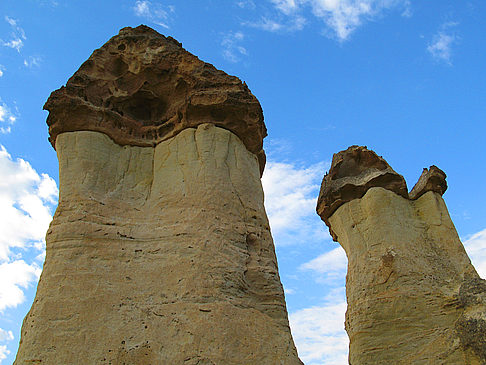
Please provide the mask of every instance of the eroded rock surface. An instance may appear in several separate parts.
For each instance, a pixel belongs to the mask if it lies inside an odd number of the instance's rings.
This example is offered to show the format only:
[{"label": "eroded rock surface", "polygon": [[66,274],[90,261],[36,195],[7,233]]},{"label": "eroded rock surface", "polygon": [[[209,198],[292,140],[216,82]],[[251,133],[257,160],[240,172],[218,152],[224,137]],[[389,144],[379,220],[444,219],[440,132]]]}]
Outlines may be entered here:
[{"label": "eroded rock surface", "polygon": [[395,180],[389,185],[378,179],[370,179],[365,176],[376,176],[377,162],[384,172],[389,168],[386,162],[364,147],[353,146],[348,150],[335,155],[329,174],[335,178],[325,177],[323,183],[318,207],[333,206],[334,195],[340,199],[333,186],[345,186],[345,181],[356,180],[355,175],[363,176],[354,198],[343,201],[333,213],[321,216],[346,252],[348,259],[348,268],[346,284],[348,307],[345,326],[350,339],[349,364],[486,364],[486,281],[480,278],[471,263],[457,234],[441,195],[445,190],[445,174],[434,166],[424,172],[418,184],[420,193],[413,194],[413,200],[403,193],[404,182],[399,184],[401,188],[397,190]]},{"label": "eroded rock surface", "polygon": [[119,145],[152,146],[175,135],[186,128],[209,122],[235,133],[250,151],[256,154],[262,170],[266,159],[262,147],[266,133],[261,106],[246,84],[205,62],[183,49],[181,44],[171,37],[165,37],[149,27],[141,25],[135,28],[124,28],[88,58],[63,87],[53,92],[43,107],[49,111],[48,123],[51,142],[54,148],[57,136],[64,132],[86,130],[104,132]]},{"label": "eroded rock surface", "polygon": [[367,191],[371,187],[383,187],[404,197],[408,197],[407,186],[404,178],[393,170],[385,160],[374,152],[362,146],[352,146],[345,150],[334,154],[329,172],[325,175],[321,185],[317,207],[317,212],[329,228],[332,236],[335,241],[337,240],[328,220],[331,215],[342,205],[354,199],[361,198]]},{"label": "eroded rock surface", "polygon": [[[182,364],[186,365],[301,364],[290,331],[282,286],[280,282],[273,243],[263,202],[258,153],[264,127],[258,115],[252,120],[251,111],[259,112],[259,104],[239,80],[226,75],[185,52],[175,41],[165,38],[144,27],[123,31],[92,56],[71,79],[67,87],[54,93],[48,101],[51,138],[58,155],[60,171],[60,195],[59,204],[47,235],[46,258],[34,303],[23,323],[20,344],[15,364]],[[183,118],[172,123],[170,133],[154,135],[160,115],[167,115],[183,109]],[[177,94],[179,82],[186,83],[183,99],[170,94],[169,85]],[[156,108],[165,91],[171,95],[163,112]],[[133,103],[146,111],[117,113],[114,104],[121,111],[131,110]],[[220,109],[225,117],[218,122],[209,116]],[[137,104],[139,92],[154,102]],[[122,92],[112,85],[128,83]],[[138,58],[143,47],[148,48],[145,56]],[[199,78],[205,75],[211,80],[206,84]]]},{"label": "eroded rock surface", "polygon": [[446,174],[440,169],[437,166],[433,165],[428,169],[424,168],[422,173],[418,181],[412,189],[409,194],[410,198],[414,200],[418,198],[422,195],[429,191],[434,191],[442,196],[447,189]]}]

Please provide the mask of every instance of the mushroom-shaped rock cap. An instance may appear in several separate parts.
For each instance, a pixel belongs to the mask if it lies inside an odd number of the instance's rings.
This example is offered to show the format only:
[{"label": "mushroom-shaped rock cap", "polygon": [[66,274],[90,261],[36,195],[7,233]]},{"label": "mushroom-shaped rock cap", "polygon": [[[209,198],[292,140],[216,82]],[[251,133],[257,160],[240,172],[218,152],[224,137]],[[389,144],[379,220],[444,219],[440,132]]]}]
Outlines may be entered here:
[{"label": "mushroom-shaped rock cap", "polygon": [[49,127],[50,141],[54,148],[57,135],[64,132],[86,130],[104,132],[120,145],[152,146],[175,135],[186,128],[195,127],[200,124],[210,123],[233,132],[242,140],[248,150],[256,154],[262,170],[266,159],[262,147],[266,133],[261,106],[256,98],[241,80],[215,68],[185,50],[180,43],[170,37],[165,37],[149,27],[142,25],[135,28],[128,27],[123,29],[89,57],[68,81],[66,85],[51,94],[44,107],[49,113],[47,123]]},{"label": "mushroom-shaped rock cap", "polygon": [[329,217],[342,205],[354,199],[358,199],[364,196],[368,189],[375,187],[380,187],[390,190],[408,199],[408,193],[406,183],[403,177],[394,171],[384,159],[371,150],[369,150],[364,146],[352,146],[345,150],[334,154],[329,172],[324,177],[321,186],[317,207],[317,213],[330,229],[331,234],[335,241],[337,238],[330,228]]},{"label": "mushroom-shaped rock cap", "polygon": [[409,193],[410,199],[414,200],[417,199],[428,191],[432,191],[437,193],[443,195],[447,189],[446,175],[441,169],[434,165],[433,165],[428,169],[424,168],[422,173],[418,181]]}]

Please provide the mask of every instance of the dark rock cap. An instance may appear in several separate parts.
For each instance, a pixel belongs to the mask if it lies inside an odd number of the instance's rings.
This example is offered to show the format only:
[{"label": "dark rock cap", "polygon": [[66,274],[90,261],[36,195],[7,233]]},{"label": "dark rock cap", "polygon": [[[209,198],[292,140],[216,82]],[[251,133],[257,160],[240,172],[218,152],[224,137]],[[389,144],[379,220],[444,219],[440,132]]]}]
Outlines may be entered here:
[{"label": "dark rock cap", "polygon": [[429,191],[433,191],[441,195],[443,195],[447,189],[446,175],[441,169],[434,165],[433,165],[428,169],[424,168],[422,173],[418,181],[412,189],[409,194],[410,199],[414,200],[417,199],[425,193]]},{"label": "dark rock cap", "polygon": [[257,156],[262,171],[265,163],[263,139],[267,134],[261,106],[246,84],[236,77],[227,74],[204,62],[184,49],[181,44],[171,37],[166,37],[143,24],[135,28],[128,27],[123,29],[89,57],[68,81],[66,85],[52,93],[44,106],[49,112],[47,123],[49,127],[50,141],[54,148],[57,135],[64,132],[85,130],[104,132],[120,145],[152,146],[175,135],[185,129],[209,122],[235,133],[243,142],[247,148]]},{"label": "dark rock cap", "polygon": [[431,166],[429,170],[425,168],[417,183],[409,194],[407,190],[407,186],[403,176],[395,172],[387,162],[373,151],[364,146],[352,146],[345,150],[333,155],[331,166],[329,171],[324,177],[322,182],[316,210],[318,214],[329,228],[332,237],[337,242],[337,237],[333,231],[329,222],[329,217],[342,205],[352,200],[362,198],[370,188],[379,187],[389,190],[407,199],[415,200],[428,191],[433,191],[441,195],[447,190],[446,174],[436,166]]},{"label": "dark rock cap", "polygon": [[408,191],[404,178],[393,170],[385,160],[373,151],[368,149],[364,146],[352,146],[345,150],[334,154],[329,172],[324,177],[321,186],[317,207],[317,212],[321,218],[329,228],[332,236],[335,241],[338,239],[332,231],[328,218],[342,205],[354,199],[358,199],[364,196],[368,189],[375,187],[380,187],[390,190],[408,199]]}]

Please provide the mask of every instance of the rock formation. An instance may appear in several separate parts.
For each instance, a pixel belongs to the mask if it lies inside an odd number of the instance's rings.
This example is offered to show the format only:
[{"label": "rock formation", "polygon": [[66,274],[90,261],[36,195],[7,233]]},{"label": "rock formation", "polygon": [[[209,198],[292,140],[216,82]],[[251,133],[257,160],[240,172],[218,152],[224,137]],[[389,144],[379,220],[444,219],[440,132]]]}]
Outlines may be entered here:
[{"label": "rock formation", "polygon": [[273,243],[264,207],[260,175],[264,165],[262,140],[266,133],[260,105],[246,85],[185,51],[179,43],[144,26],[123,29],[90,57],[62,88],[52,93],[45,106],[50,112],[48,120],[51,141],[58,154],[60,170],[60,202],[48,232],[46,258],[34,303],[23,323],[20,345],[15,364],[182,364],[186,365],[233,364],[300,364],[290,332],[283,292],[279,277]]},{"label": "rock formation", "polygon": [[324,177],[316,211],[329,227],[333,237],[345,249],[348,259],[348,269],[346,284],[348,307],[345,326],[350,339],[349,364],[486,364],[486,281],[481,279],[472,265],[457,234],[441,195],[446,191],[445,173],[435,166],[425,170],[409,195],[404,178],[395,172],[383,159],[365,147],[353,146],[334,155],[329,173]]}]

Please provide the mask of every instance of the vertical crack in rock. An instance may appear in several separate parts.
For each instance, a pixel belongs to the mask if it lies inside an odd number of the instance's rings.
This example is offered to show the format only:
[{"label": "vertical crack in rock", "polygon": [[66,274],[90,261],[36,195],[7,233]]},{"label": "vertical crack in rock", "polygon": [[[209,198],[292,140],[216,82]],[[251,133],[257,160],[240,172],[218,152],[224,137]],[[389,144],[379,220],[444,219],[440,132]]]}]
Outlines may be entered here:
[{"label": "vertical crack in rock", "polygon": [[263,193],[260,178],[264,165],[262,141],[266,134],[261,107],[246,85],[185,51],[178,42],[147,27],[125,28],[93,54],[69,80],[66,86],[52,93],[47,103],[50,140],[57,152],[60,171],[60,195],[59,204],[47,235],[46,259],[34,302],[23,323],[16,365],[34,362],[44,364],[290,364],[301,364],[289,328],[283,289],[279,278],[274,247],[263,203]]},{"label": "vertical crack in rock", "polygon": [[486,364],[486,281],[480,278],[471,263],[452,223],[442,196],[447,188],[445,173],[435,166],[424,170],[418,182],[408,195],[403,177],[392,170],[386,161],[365,147],[353,146],[334,155],[330,171],[323,179],[317,207],[317,212],[346,252],[348,259],[346,290],[348,306],[345,326],[350,339],[349,363],[354,364]]}]

